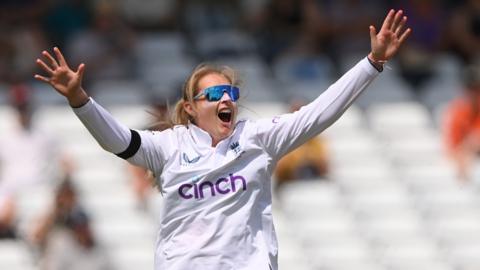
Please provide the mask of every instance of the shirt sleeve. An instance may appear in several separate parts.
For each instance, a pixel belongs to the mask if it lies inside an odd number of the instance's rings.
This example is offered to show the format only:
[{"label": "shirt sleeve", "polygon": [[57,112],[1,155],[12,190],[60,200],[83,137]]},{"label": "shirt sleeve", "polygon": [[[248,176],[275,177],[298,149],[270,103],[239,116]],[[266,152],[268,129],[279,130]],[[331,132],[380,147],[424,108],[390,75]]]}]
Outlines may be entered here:
[{"label": "shirt sleeve", "polygon": [[311,138],[317,135],[331,125],[340,117],[359,95],[373,80],[380,73],[368,62],[367,58],[364,58],[312,102],[293,113],[277,116],[272,119],[263,119],[258,121],[256,133],[258,139],[265,149],[273,158],[277,160],[287,153],[299,146]]},{"label": "shirt sleeve", "polygon": [[107,151],[115,154],[131,163],[148,169],[155,173],[161,172],[167,158],[168,148],[171,143],[171,130],[159,132],[149,131],[139,131],[130,129],[118,121],[106,110],[91,98],[89,102],[80,108],[73,108],[74,112],[90,133],[103,149]]}]

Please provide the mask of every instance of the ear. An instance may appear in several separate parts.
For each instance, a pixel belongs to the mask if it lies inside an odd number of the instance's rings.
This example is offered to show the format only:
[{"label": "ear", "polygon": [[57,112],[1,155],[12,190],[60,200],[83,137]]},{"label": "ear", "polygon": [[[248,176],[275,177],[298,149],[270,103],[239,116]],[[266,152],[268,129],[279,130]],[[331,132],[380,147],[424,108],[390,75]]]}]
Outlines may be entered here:
[{"label": "ear", "polygon": [[195,109],[193,104],[191,102],[187,101],[186,101],[183,103],[183,107],[184,109],[191,118],[195,119],[196,115]]}]

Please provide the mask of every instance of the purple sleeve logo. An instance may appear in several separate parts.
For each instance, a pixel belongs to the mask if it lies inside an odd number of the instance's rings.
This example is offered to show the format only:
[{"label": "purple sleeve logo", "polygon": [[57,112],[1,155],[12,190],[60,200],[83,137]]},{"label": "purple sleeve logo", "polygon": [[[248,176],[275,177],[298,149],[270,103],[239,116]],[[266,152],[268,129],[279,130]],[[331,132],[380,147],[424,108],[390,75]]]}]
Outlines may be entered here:
[{"label": "purple sleeve logo", "polygon": [[280,118],[280,116],[276,116],[272,118],[272,123],[276,124],[277,123],[279,122]]}]

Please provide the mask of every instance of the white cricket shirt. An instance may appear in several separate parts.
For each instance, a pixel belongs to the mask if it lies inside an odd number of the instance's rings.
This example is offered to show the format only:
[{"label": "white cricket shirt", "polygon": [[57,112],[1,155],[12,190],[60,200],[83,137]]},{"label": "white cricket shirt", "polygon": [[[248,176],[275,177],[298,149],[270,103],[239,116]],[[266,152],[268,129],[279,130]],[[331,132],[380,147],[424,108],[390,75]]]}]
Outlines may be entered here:
[{"label": "white cricket shirt", "polygon": [[91,99],[87,104],[73,110],[102,147],[106,150],[118,154],[132,163],[147,168],[153,172],[164,193],[164,200],[155,252],[155,270],[189,270],[193,269],[212,270],[246,269],[250,270],[277,269],[278,246],[271,211],[271,175],[276,163],[282,156],[318,134],[338,119],[354,100],[379,73],[365,58],[343,76],[316,99],[296,112],[258,121],[238,121],[232,135],[212,147],[210,135],[195,125],[179,126],[161,132],[143,131],[132,131],[118,122],[105,110]]}]

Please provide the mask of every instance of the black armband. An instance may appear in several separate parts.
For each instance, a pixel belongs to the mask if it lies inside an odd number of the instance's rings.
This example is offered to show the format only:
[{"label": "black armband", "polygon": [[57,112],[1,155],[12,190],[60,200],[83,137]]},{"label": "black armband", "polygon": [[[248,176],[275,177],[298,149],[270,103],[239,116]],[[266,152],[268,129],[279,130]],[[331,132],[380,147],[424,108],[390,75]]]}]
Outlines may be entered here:
[{"label": "black armband", "polygon": [[127,159],[135,155],[139,149],[141,144],[141,138],[138,132],[134,130],[130,130],[131,134],[131,139],[128,147],[127,148],[127,149],[120,153],[116,154],[119,157],[123,159]]}]

